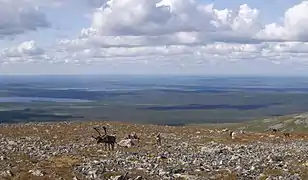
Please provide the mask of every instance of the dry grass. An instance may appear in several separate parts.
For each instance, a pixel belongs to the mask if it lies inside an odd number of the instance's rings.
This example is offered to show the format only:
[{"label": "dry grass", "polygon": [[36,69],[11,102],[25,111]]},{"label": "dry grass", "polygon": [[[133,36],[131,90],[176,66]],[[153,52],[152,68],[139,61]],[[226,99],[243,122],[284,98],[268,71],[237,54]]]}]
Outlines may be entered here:
[{"label": "dry grass", "polygon": [[[0,125],[0,136],[14,139],[30,137],[34,138],[38,137],[42,140],[48,141],[55,146],[71,144],[75,142],[77,143],[81,141],[92,145],[94,142],[91,136],[97,134],[91,127],[110,124],[112,128],[110,133],[116,133],[118,139],[121,139],[133,131],[142,137],[139,147],[128,149],[118,149],[118,150],[130,152],[146,152],[149,156],[153,156],[162,150],[154,146],[155,140],[151,134],[162,133],[164,137],[168,139],[168,136],[173,136],[179,139],[174,140],[180,143],[184,141],[194,145],[194,151],[199,151],[201,146],[205,143],[212,141],[229,144],[236,143],[244,144],[249,143],[262,141],[263,142],[279,143],[299,139],[308,140],[308,134],[302,133],[291,133],[291,138],[286,138],[280,133],[249,133],[242,135],[234,140],[230,139],[228,132],[217,132],[223,129],[223,126],[216,129],[212,126],[208,128],[204,126],[171,127],[167,126],[143,125],[127,124],[116,122],[78,122],[69,124],[63,123],[36,125],[29,125],[25,126],[21,125],[3,126]],[[16,175],[13,179],[27,180],[30,179],[60,179],[72,179],[74,176],[72,169],[73,166],[83,161],[79,158],[83,156],[90,157],[98,157],[103,158],[107,156],[112,156],[113,152],[99,151],[100,147],[95,146],[84,150],[80,150],[78,155],[72,155],[54,156],[43,161],[39,161],[26,155],[21,153],[17,154],[10,154],[8,158],[15,168],[11,171]],[[28,171],[34,168],[39,168],[46,174],[44,178],[31,176]],[[236,174],[228,172],[219,172],[222,174],[221,179],[226,180],[232,180],[237,179]],[[268,175],[282,173],[275,170],[268,170],[264,173]],[[132,174],[136,174],[144,175],[142,171],[132,170]],[[304,179],[308,179],[308,173],[303,174]],[[302,171],[308,172],[308,168],[303,167]],[[113,176],[118,174],[110,173],[105,176]],[[0,168],[5,166],[0,164]]]}]

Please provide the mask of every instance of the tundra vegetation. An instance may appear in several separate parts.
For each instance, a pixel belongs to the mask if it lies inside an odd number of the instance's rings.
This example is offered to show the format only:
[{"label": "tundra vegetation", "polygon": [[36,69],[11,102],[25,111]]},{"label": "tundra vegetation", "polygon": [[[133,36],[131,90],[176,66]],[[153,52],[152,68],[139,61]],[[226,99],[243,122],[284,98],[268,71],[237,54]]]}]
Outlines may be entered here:
[{"label": "tundra vegetation", "polygon": [[[307,117],[304,113],[290,116],[254,121],[248,123],[209,125],[192,124],[185,126],[148,125],[118,122],[68,122],[34,123],[4,124],[0,125],[0,179],[116,179],[130,179],[134,180],[145,179],[233,179],[308,179],[308,150]],[[301,126],[301,131],[295,131],[297,126]],[[105,145],[112,145],[105,149]],[[93,136],[95,132],[99,136]],[[104,133],[100,133],[103,128]]]}]

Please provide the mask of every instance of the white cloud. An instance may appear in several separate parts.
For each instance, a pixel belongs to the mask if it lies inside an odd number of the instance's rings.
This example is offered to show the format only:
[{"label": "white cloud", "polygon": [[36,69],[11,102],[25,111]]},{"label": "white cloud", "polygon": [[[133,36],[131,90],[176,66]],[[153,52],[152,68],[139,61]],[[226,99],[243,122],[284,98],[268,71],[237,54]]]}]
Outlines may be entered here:
[{"label": "white cloud", "polygon": [[[179,58],[185,61],[184,64],[199,62],[208,63],[212,58],[221,61],[255,60],[266,59],[275,63],[280,60],[286,62],[294,56],[300,59],[304,59],[308,46],[306,42],[283,42],[285,37],[292,37],[293,36],[284,29],[297,29],[302,26],[297,23],[292,23],[292,18],[300,23],[304,23],[303,19],[307,16],[304,12],[305,2],[295,6],[286,11],[285,20],[285,27],[281,27],[277,24],[262,25],[259,21],[260,10],[249,7],[246,3],[235,10],[226,9],[220,10],[214,8],[213,4],[206,4],[200,1],[190,0],[158,0],[154,1],[140,0],[108,0],[104,4],[93,12],[91,27],[82,29],[80,37],[74,40],[63,40],[59,42],[59,47],[58,52],[65,52],[66,62],[78,60],[78,63],[84,59],[88,61],[100,61],[125,59],[127,61],[133,61],[137,62],[138,59],[157,62],[161,59],[165,62],[170,64],[178,62]],[[296,17],[294,11],[300,12]],[[280,42],[270,42],[274,39]]]},{"label": "white cloud", "polygon": [[50,22],[48,21],[44,11],[51,8],[58,7],[68,2],[70,0],[0,0],[0,38],[22,34],[26,32],[39,30],[37,29],[42,28],[47,28],[51,26]]},{"label": "white cloud", "polygon": [[16,47],[10,48],[3,51],[4,56],[11,57],[18,57],[26,55],[27,56],[33,56],[40,55],[44,53],[44,50],[38,47],[34,41],[27,41],[22,43]]},{"label": "white cloud", "polygon": [[4,37],[10,35],[14,35],[23,33],[29,31],[34,31],[38,29],[39,28],[44,28],[49,26],[49,24],[44,14],[40,10],[38,6],[34,1],[28,0],[0,0],[0,37]]},{"label": "white cloud", "polygon": [[307,15],[308,9],[308,1],[304,1],[299,4],[292,7],[287,10],[284,15],[284,20],[283,24],[276,23],[272,23],[265,26],[265,27],[257,36],[266,40],[278,40],[283,41],[287,40],[296,41],[308,41],[308,13]]},{"label": "white cloud", "polygon": [[[40,58],[52,63],[77,64],[105,63],[120,64],[144,64],[148,66],[155,64],[159,66],[171,65],[180,66],[184,68],[202,64],[215,64],[219,62],[250,62],[255,61],[268,62],[278,66],[297,63],[307,66],[308,53],[308,1],[304,1],[286,10],[281,23],[277,21],[269,24],[262,23],[260,17],[262,11],[244,4],[235,9],[218,9],[212,4],[207,4],[201,1],[194,0],[88,0],[92,13],[90,25],[81,29],[80,35],[74,39],[65,39],[47,48],[39,48],[34,41],[25,42],[13,48],[5,49],[1,55],[7,59],[20,57],[38,60]],[[32,13],[32,17],[27,20],[18,21],[19,13],[8,10],[16,20],[11,29],[23,29],[19,31],[8,31],[17,34],[44,26],[37,22],[44,22],[43,14],[32,6],[27,6],[27,10]],[[38,3],[34,0],[27,0],[33,4]],[[3,20],[0,15],[0,27]],[[46,20],[45,27],[49,25]],[[8,1],[0,1],[3,3]]]},{"label": "white cloud", "polygon": [[[237,10],[233,11],[228,9],[220,10],[214,9],[212,4],[205,4],[199,1],[191,0],[157,0],[153,1],[141,0],[109,0],[102,6],[93,13],[91,29],[95,29],[99,35],[124,36],[144,36],[148,35],[155,36],[179,33],[190,33],[192,32],[201,34],[205,38],[212,38],[218,33],[222,32],[225,34],[240,33],[244,35],[250,35],[258,30],[257,19],[260,12],[256,9],[252,9],[246,4],[240,6]],[[204,36],[209,32],[209,37]]]},{"label": "white cloud", "polygon": [[30,62],[46,60],[50,60],[52,58],[50,58],[46,55],[45,50],[37,46],[36,42],[32,40],[30,41],[22,42],[22,43],[15,47],[7,48],[3,49],[0,55],[0,57],[2,61],[2,63],[19,62]]},{"label": "white cloud", "polygon": [[288,40],[299,41],[306,41],[308,36],[308,5],[308,1],[304,1],[299,4],[289,8],[285,13],[283,24],[278,23],[262,24],[259,19],[260,10],[252,8],[245,4],[234,10],[228,9],[219,10],[214,8],[214,4],[205,4],[204,2],[195,0],[157,0],[153,1],[139,0],[111,0],[107,1],[100,1],[105,3],[93,12],[91,28],[83,29],[82,36],[92,36],[97,35],[98,37],[113,36],[120,37],[133,36],[149,38],[148,36],[171,36],[181,38],[188,38],[188,43],[216,41],[246,43],[255,43],[261,41],[273,40],[282,41]]}]

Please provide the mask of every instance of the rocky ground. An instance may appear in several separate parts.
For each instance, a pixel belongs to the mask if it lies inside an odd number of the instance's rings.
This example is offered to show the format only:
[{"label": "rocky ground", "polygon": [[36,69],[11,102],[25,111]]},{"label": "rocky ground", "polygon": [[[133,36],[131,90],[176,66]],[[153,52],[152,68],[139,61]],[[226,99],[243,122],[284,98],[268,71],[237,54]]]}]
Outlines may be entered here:
[{"label": "rocky ground", "polygon": [[[101,180],[108,179],[121,179],[121,175],[127,174],[127,179],[147,179],[151,180],[168,179],[200,179],[204,180],[211,179],[240,179],[247,180],[252,179],[269,180],[288,179],[292,180],[303,179],[308,179],[308,134],[291,132],[291,137],[284,137],[282,133],[260,132],[247,132],[241,133],[237,132],[234,139],[229,136],[229,132],[216,127],[196,126],[177,127],[146,125],[125,124],[116,122],[101,122],[73,123],[64,122],[60,123],[38,123],[28,124],[0,125],[0,179],[30,179],[47,180],[66,179],[70,180],[95,179]],[[141,141],[135,147],[127,148],[117,146],[113,151],[104,150],[103,145],[97,145],[95,141],[91,136],[96,134],[92,127],[101,127],[108,124],[108,130],[110,134],[116,134],[118,142],[133,131],[141,137]],[[162,132],[162,146],[156,145],[154,134]]]}]

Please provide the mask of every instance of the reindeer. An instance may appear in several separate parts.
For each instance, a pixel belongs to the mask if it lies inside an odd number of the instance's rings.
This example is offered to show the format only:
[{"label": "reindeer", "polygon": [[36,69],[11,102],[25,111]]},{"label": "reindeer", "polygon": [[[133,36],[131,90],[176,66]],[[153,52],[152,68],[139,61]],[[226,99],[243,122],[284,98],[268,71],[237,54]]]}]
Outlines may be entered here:
[{"label": "reindeer", "polygon": [[237,133],[234,131],[229,131],[229,135],[231,139],[235,139]]},{"label": "reindeer", "polygon": [[230,129],[229,134],[230,138],[232,138],[234,131],[231,131]]},{"label": "reindeer", "polygon": [[277,131],[279,130],[275,128],[271,128],[271,131],[275,133],[279,132]]},{"label": "reindeer", "polygon": [[283,133],[284,137],[286,138],[290,137],[290,133]]},{"label": "reindeer", "polygon": [[160,147],[162,144],[162,140],[161,135],[159,132],[156,136],[156,142]]},{"label": "reindeer", "polygon": [[137,140],[139,143],[140,139],[134,131],[133,133],[129,134],[126,139]]},{"label": "reindeer", "polygon": [[99,132],[98,128],[94,127],[92,128],[100,135],[96,137],[92,136],[93,138],[97,140],[97,144],[103,143],[105,144],[105,148],[106,150],[108,146],[108,150],[114,150],[114,146],[116,143],[116,136],[114,135],[107,135],[107,129],[104,125],[103,127],[105,134],[103,135],[101,135],[100,130]]}]

